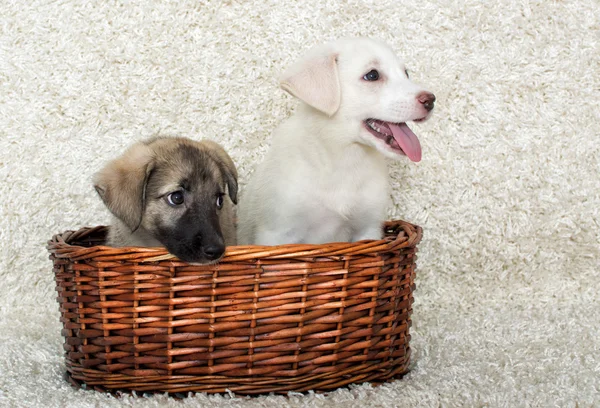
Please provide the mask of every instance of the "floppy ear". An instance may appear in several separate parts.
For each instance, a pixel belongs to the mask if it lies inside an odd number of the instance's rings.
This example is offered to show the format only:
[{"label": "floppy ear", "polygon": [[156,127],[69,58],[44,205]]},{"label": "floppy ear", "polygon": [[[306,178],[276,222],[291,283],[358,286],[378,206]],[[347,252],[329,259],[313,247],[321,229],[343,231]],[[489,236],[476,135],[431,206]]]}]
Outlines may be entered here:
[{"label": "floppy ear", "polygon": [[340,88],[337,65],[337,54],[329,47],[325,47],[321,46],[311,51],[304,57],[289,68],[283,75],[280,80],[280,84],[283,89],[309,105],[331,116],[335,114],[339,108],[340,102]]},{"label": "floppy ear", "polygon": [[217,143],[210,140],[203,140],[201,143],[208,147],[208,151],[215,159],[227,183],[229,195],[233,203],[237,205],[238,177],[236,167],[231,158],[220,144]]},{"label": "floppy ear", "polygon": [[94,175],[93,179],[94,187],[111,213],[121,220],[134,232],[141,223],[146,201],[145,192],[147,183],[153,168],[153,159],[152,150],[144,143],[137,143],[131,147],[120,157],[110,162],[101,170]]}]

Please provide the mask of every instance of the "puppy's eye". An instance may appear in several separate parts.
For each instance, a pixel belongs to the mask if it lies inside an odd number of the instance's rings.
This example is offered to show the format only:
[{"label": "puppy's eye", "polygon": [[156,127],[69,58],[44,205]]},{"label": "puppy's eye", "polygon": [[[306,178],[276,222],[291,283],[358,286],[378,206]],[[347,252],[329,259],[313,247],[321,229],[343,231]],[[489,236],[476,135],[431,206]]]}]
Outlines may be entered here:
[{"label": "puppy's eye", "polygon": [[218,209],[221,209],[223,206],[224,201],[224,197],[223,195],[219,195],[217,198],[216,203]]},{"label": "puppy's eye", "polygon": [[169,194],[168,193],[167,200],[168,204],[172,206],[178,206],[184,203],[184,195],[182,191],[177,191]]},{"label": "puppy's eye", "polygon": [[363,76],[363,78],[364,80],[369,81],[377,81],[379,78],[379,72],[376,70],[372,70]]},{"label": "puppy's eye", "polygon": [[405,69],[405,74],[407,78],[410,78],[409,73],[407,69]]}]

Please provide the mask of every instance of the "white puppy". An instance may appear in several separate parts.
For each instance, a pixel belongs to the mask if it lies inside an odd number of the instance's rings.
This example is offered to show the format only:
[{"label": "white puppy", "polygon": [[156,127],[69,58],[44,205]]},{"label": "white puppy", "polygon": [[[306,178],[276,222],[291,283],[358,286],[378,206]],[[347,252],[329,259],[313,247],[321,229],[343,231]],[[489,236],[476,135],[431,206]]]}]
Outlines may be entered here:
[{"label": "white puppy", "polygon": [[288,243],[318,243],[380,239],[389,201],[389,177],[385,157],[396,159],[406,156],[415,163],[421,160],[421,147],[418,139],[404,122],[425,120],[434,106],[435,96],[410,80],[404,64],[386,44],[370,39],[360,38],[341,40],[314,48],[303,58],[287,70],[281,79],[281,87],[303,102],[292,116],[275,130],[270,151],[251,177],[239,205],[238,242],[242,244],[274,245]]}]

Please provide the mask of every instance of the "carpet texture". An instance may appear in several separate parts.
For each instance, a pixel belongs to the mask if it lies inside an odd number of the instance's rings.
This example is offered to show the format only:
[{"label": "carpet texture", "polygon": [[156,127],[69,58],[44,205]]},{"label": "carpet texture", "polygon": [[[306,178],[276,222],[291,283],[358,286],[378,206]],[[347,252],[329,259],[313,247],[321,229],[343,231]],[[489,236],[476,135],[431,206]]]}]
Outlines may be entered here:
[{"label": "carpet texture", "polygon": [[[5,0],[0,7],[0,406],[15,407],[438,407],[600,407],[600,108],[600,9],[597,0],[547,1],[406,0],[293,2],[275,1],[27,1]],[[164,396],[118,398],[94,392],[74,390],[63,381],[62,339],[52,273],[44,243],[56,232],[109,222],[109,217],[91,185],[91,174],[133,142],[157,134],[212,138],[225,146],[239,167],[242,188],[269,145],[271,130],[294,110],[295,100],[278,88],[275,76],[312,45],[343,36],[381,37],[406,59],[412,77],[434,91],[438,100],[432,120],[412,126],[423,144],[423,161],[391,163],[394,205],[389,218],[399,217],[424,226],[425,236],[420,246],[412,332],[412,371],[402,379],[379,387],[359,385],[322,395],[267,396],[255,398],[197,395],[180,401]]]}]

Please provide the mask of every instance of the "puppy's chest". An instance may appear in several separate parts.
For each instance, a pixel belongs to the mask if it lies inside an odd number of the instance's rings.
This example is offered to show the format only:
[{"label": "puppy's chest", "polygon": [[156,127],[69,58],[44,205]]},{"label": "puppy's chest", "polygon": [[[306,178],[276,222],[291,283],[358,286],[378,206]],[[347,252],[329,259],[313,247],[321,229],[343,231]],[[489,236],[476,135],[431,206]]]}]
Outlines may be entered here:
[{"label": "puppy's chest", "polygon": [[388,197],[388,179],[387,172],[376,171],[348,172],[335,172],[320,180],[319,192],[320,204],[324,210],[332,211],[345,218],[360,217],[372,212],[378,212],[387,205]]}]

